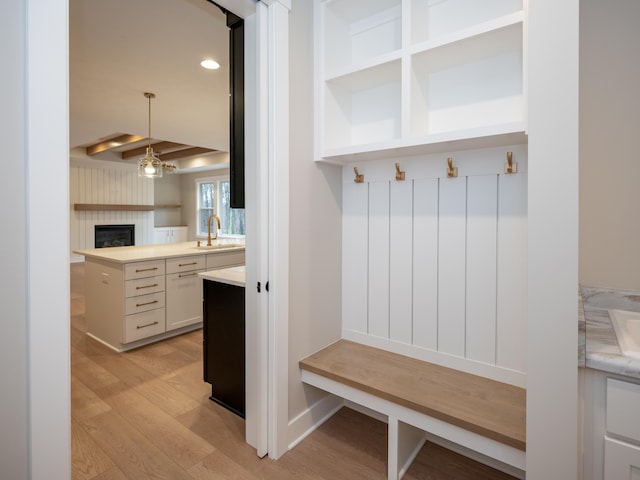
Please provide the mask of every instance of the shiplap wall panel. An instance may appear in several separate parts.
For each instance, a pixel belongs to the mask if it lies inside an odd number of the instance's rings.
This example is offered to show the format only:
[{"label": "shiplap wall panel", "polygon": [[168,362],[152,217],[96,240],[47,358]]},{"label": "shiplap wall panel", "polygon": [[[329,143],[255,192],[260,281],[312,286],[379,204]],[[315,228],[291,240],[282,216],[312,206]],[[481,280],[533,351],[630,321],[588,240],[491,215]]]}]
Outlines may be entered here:
[{"label": "shiplap wall panel", "polygon": [[497,295],[497,365],[519,371],[526,371],[526,323],[520,319],[527,319],[527,288],[526,279],[527,265],[526,261],[527,255],[527,176],[522,173],[512,175],[501,175],[499,179],[499,196],[498,253],[497,266],[498,270]]},{"label": "shiplap wall panel", "polygon": [[368,184],[345,184],[343,190],[343,285],[350,285],[348,294],[343,296],[342,310],[343,324],[343,329],[363,332],[367,332],[368,292]]},{"label": "shiplap wall panel", "polygon": [[[69,180],[70,192],[70,244],[71,250],[94,248],[95,241],[94,232],[95,225],[108,224],[135,224],[135,244],[150,244],[152,239],[154,223],[154,216],[152,211],[73,211],[73,203],[120,204],[153,204],[154,198],[153,180],[138,177],[135,169],[125,169],[121,167],[99,166],[101,167],[71,166]],[[72,260],[82,260],[82,257],[72,254]]]},{"label": "shiplap wall panel", "polygon": [[438,318],[438,216],[439,180],[435,179],[414,179],[413,255],[413,343],[421,347],[437,350]]},{"label": "shiplap wall panel", "polygon": [[496,355],[495,347],[496,325],[496,252],[497,230],[497,175],[467,177],[467,219],[466,328],[466,358],[483,362],[494,364]]},{"label": "shiplap wall panel", "polygon": [[466,230],[466,177],[444,179],[440,182],[439,225],[438,316],[438,350],[442,352],[463,357],[465,353],[465,316]]},{"label": "shiplap wall panel", "polygon": [[368,281],[369,285],[368,298],[368,333],[376,336],[389,338],[389,297],[390,219],[389,182],[376,182],[369,184],[369,224]]},{"label": "shiplap wall panel", "polygon": [[400,167],[406,174],[406,181],[395,181],[395,159],[381,159],[356,165],[366,178],[363,184],[353,184],[353,166],[343,168],[343,257],[343,336],[352,340],[520,386],[526,386],[526,305],[527,173],[526,146],[512,146],[520,174],[503,174],[506,149],[500,148],[454,153],[453,160],[458,169],[459,178],[446,178],[446,156],[438,155],[399,159]]},{"label": "shiplap wall panel", "polygon": [[408,343],[412,343],[412,274],[413,252],[413,181],[395,181],[390,184],[390,286],[389,310],[392,321],[389,325],[389,335],[392,340]]}]

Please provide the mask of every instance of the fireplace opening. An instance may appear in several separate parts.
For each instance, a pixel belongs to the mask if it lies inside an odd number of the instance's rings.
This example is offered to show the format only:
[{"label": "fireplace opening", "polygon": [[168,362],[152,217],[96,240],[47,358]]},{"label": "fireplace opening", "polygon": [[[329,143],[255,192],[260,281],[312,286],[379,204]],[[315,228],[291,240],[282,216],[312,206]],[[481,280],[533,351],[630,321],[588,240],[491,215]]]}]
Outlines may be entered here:
[{"label": "fireplace opening", "polygon": [[95,225],[95,248],[102,248],[135,245],[135,225],[131,224],[125,225]]}]

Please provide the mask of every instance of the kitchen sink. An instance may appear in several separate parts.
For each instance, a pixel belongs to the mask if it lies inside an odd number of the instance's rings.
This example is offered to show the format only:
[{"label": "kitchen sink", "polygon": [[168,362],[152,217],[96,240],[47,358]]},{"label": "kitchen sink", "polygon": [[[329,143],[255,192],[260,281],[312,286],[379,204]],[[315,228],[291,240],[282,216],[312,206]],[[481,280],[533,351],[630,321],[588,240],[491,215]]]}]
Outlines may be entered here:
[{"label": "kitchen sink", "polygon": [[216,250],[220,249],[233,248],[244,247],[244,245],[242,244],[214,244],[210,246],[204,245],[197,246],[193,247],[199,250]]},{"label": "kitchen sink", "polygon": [[608,312],[621,350],[623,355],[640,359],[640,312],[636,312],[621,310],[609,310]]}]

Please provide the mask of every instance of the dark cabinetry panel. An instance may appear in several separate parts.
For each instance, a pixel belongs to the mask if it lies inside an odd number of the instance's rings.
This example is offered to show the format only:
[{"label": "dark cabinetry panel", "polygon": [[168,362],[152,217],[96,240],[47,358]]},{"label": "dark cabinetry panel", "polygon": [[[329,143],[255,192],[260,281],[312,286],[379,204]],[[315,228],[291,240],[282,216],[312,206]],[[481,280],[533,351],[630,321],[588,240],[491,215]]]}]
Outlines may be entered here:
[{"label": "dark cabinetry panel", "polygon": [[203,353],[204,367],[204,380],[212,385],[212,400],[244,418],[245,414],[245,288],[212,281],[204,280],[203,288],[204,306],[204,349]]}]

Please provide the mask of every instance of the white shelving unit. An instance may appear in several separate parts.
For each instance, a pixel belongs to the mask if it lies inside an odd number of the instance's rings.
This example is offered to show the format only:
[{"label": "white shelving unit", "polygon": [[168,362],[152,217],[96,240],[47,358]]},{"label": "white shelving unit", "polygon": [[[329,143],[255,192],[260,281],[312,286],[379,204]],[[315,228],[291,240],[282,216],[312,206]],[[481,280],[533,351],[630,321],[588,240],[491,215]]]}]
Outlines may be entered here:
[{"label": "white shelving unit", "polygon": [[315,0],[316,16],[316,159],[339,163],[395,155],[403,155],[526,143],[526,93],[524,85],[524,15],[523,0],[384,0],[373,2],[366,0]]}]

